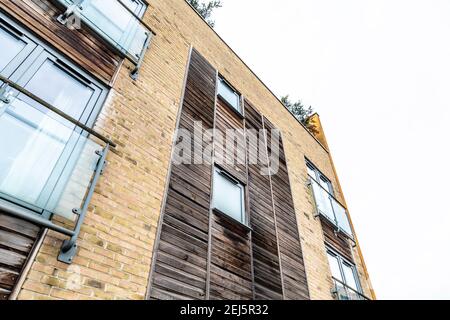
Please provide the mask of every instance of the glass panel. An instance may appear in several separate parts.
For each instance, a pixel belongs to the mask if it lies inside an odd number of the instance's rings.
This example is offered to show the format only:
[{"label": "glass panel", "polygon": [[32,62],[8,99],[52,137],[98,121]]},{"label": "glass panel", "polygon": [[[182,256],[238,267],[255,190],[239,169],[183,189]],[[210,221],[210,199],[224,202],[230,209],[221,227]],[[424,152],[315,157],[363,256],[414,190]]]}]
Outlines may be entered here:
[{"label": "glass panel", "polygon": [[355,290],[357,290],[357,284],[354,271],[354,268],[345,263],[344,262],[342,266],[345,278],[346,285]]},{"label": "glass panel", "polygon": [[[51,115],[28,103],[19,96],[8,105],[0,103],[0,136],[5,138],[0,139],[0,149],[2,153],[0,160],[0,194],[5,194],[29,205],[53,212],[57,207],[58,213],[68,218],[72,217],[71,209],[80,207],[99,157],[93,151],[102,149],[99,145],[88,139],[85,134],[75,131],[74,126],[58,119],[56,114]],[[49,188],[48,184],[52,178],[56,181]]]},{"label": "glass panel", "polygon": [[102,150],[102,146],[92,139],[82,136],[77,146],[77,158],[74,166],[69,165],[66,172],[69,176],[64,178],[60,178],[55,188],[56,190],[60,189],[62,192],[54,192],[51,197],[47,206],[49,208],[55,208],[51,211],[57,215],[70,219],[74,218],[72,211],[74,209],[81,209],[90,186],[91,181],[100,157],[95,153]]},{"label": "glass panel", "polygon": [[[92,0],[84,2],[81,14],[83,20],[98,32],[107,40],[125,54],[128,54],[132,59],[137,60],[140,58],[145,43],[150,33],[121,3],[116,0]],[[137,6],[134,0],[132,5]]]},{"label": "glass panel", "polygon": [[348,299],[351,300],[366,300],[362,295],[355,291],[350,288],[347,288]]},{"label": "glass panel", "polygon": [[322,188],[319,185],[316,181],[312,180],[311,182],[317,207],[320,213],[324,215],[334,223],[335,223],[335,218],[333,212],[329,194]]},{"label": "glass panel", "polygon": [[309,176],[316,180],[317,180],[316,173],[317,172],[313,169],[308,166],[310,165],[307,165],[307,171]]},{"label": "glass panel", "polygon": [[219,81],[219,85],[218,92],[220,96],[234,108],[238,111],[241,112],[240,101],[240,97],[224,80],[220,79]]},{"label": "glass panel", "polygon": [[332,192],[330,184],[328,180],[321,175],[320,176],[319,182],[322,187],[328,192],[330,193]]},{"label": "glass panel", "polygon": [[135,0],[122,0],[121,2],[126,6],[133,12],[136,14],[140,13],[139,12],[139,9],[144,5],[140,2]]},{"label": "glass panel", "polygon": [[10,34],[0,27],[0,72],[26,47],[26,43],[18,39]]},{"label": "glass panel", "polygon": [[339,300],[351,300],[347,290],[345,286],[337,281],[335,281],[335,289],[338,301]]},{"label": "glass panel", "polygon": [[243,193],[243,186],[234,183],[220,173],[220,170],[216,169],[214,175],[214,195],[213,204],[215,208],[228,215],[238,221],[244,223]]},{"label": "glass panel", "polygon": [[[46,60],[25,86],[25,88],[48,103],[56,107],[65,113],[76,119],[80,119],[82,114],[94,93],[93,89],[87,86],[75,78],[59,67],[52,60]],[[58,118],[59,120],[63,120],[62,118]]]},{"label": "glass panel", "polygon": [[353,236],[352,231],[349,220],[348,219],[347,213],[345,208],[340,205],[335,199],[332,199],[332,203],[338,226],[340,228],[345,231],[348,235]]},{"label": "glass panel", "polygon": [[332,274],[333,277],[338,280],[343,281],[343,280],[339,264],[339,261],[337,257],[328,253],[327,254],[328,258],[330,267]]}]

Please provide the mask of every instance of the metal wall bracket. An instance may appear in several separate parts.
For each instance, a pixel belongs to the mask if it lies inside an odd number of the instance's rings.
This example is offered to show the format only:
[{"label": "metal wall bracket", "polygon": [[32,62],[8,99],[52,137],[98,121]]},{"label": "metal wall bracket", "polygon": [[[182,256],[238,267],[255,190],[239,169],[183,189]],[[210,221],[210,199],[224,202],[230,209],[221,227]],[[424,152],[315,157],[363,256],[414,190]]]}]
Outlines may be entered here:
[{"label": "metal wall bracket", "polygon": [[73,236],[69,239],[64,241],[62,245],[60,253],[58,257],[58,261],[68,264],[72,263],[73,259],[77,252],[77,243],[76,243],[90,203],[95,190],[95,188],[106,164],[106,157],[109,150],[109,144],[107,144],[103,150],[95,152],[100,156],[100,158],[95,169],[94,177],[93,178],[87,195],[82,208],[77,210],[77,208],[73,209],[73,213],[78,215],[78,217]]},{"label": "metal wall bracket", "polygon": [[9,86],[6,84],[4,84],[4,85],[0,87],[0,101],[6,104],[12,103],[10,97],[11,93],[9,90]]},{"label": "metal wall bracket", "polygon": [[147,32],[147,38],[144,44],[144,46],[138,58],[139,59],[135,67],[131,73],[130,72],[130,77],[134,80],[136,81],[138,78],[140,69],[142,65],[144,57],[146,52],[149,48],[153,35],[151,32]]}]

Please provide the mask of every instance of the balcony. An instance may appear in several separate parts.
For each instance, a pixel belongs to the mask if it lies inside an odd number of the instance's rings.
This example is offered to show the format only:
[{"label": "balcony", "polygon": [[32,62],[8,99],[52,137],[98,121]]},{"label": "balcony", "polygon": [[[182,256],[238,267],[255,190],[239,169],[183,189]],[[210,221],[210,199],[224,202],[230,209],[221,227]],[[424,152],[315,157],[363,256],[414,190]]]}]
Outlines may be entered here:
[{"label": "balcony", "polygon": [[333,278],[334,286],[334,288],[332,292],[336,299],[339,300],[350,300],[363,301],[370,300],[370,299],[361,293],[353,289],[345,284],[341,281],[335,278]]},{"label": "balcony", "polygon": [[344,206],[340,204],[338,200],[325,189],[314,179],[310,178],[311,186],[315,201],[317,212],[317,214],[323,217],[333,224],[338,231],[342,232],[347,235],[351,239],[353,239],[353,234],[351,226],[349,220],[347,211]]},{"label": "balcony", "polygon": [[53,0],[66,8],[66,12],[59,17],[58,21],[72,28],[79,28],[78,23],[84,24],[98,35],[111,46],[120,54],[135,64],[137,68],[132,72],[132,77],[136,78],[141,64],[147,49],[148,49],[153,33],[149,27],[138,17],[138,8],[133,7],[134,2],[128,0],[126,4],[120,0]]},{"label": "balcony", "polygon": [[115,144],[6,78],[0,75],[0,148],[1,152],[0,161],[0,207],[1,211],[71,237],[63,243],[59,260],[70,264],[76,251],[76,241],[96,185],[105,166],[106,156],[110,147]]}]

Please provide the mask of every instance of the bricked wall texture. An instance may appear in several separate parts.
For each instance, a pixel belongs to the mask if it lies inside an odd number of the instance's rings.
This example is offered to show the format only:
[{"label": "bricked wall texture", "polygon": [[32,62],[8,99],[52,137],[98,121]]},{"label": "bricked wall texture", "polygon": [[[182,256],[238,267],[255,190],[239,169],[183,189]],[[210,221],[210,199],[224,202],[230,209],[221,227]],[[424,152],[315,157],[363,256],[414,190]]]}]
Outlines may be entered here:
[{"label": "bricked wall texture", "polygon": [[[70,266],[56,261],[63,237],[53,232],[47,234],[18,295],[18,299],[145,299],[153,249],[169,165],[174,131],[182,93],[183,84],[190,45],[194,46],[228,80],[275,125],[282,130],[298,219],[311,299],[331,299],[331,275],[328,265],[320,221],[313,217],[314,210],[312,196],[306,184],[307,176],[304,158],[306,156],[326,175],[332,180],[334,186],[338,185],[328,153],[283,107],[280,103],[244,64],[191,8],[184,0],[151,0],[144,19],[157,33],[146,56],[138,81],[133,82],[129,76],[131,65],[125,61],[118,75],[95,129],[117,142],[118,146],[108,155],[108,166],[98,185],[78,241],[79,252]],[[370,282],[362,267],[358,249],[354,252],[365,294],[370,295]],[[342,200],[342,193],[337,187],[337,199]]]}]

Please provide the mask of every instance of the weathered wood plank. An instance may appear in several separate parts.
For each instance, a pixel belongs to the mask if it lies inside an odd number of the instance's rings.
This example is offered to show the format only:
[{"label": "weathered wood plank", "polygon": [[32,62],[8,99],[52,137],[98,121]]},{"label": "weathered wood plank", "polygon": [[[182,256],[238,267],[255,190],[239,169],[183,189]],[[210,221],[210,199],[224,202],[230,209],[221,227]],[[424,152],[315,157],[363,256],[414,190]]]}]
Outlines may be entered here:
[{"label": "weathered wood plank", "polygon": [[0,213],[0,228],[14,232],[32,238],[36,238],[39,232],[40,228],[37,226],[23,220],[18,219],[8,215]]},{"label": "weathered wood plank", "polygon": [[355,263],[354,262],[352,251],[351,247],[350,242],[344,235],[335,233],[335,230],[325,218],[321,218],[322,224],[322,228],[324,235],[326,243],[340,254],[351,262]]},{"label": "weathered wood plank", "polygon": [[0,245],[3,246],[22,252],[26,255],[31,249],[34,244],[35,240],[12,232],[0,229]]}]

